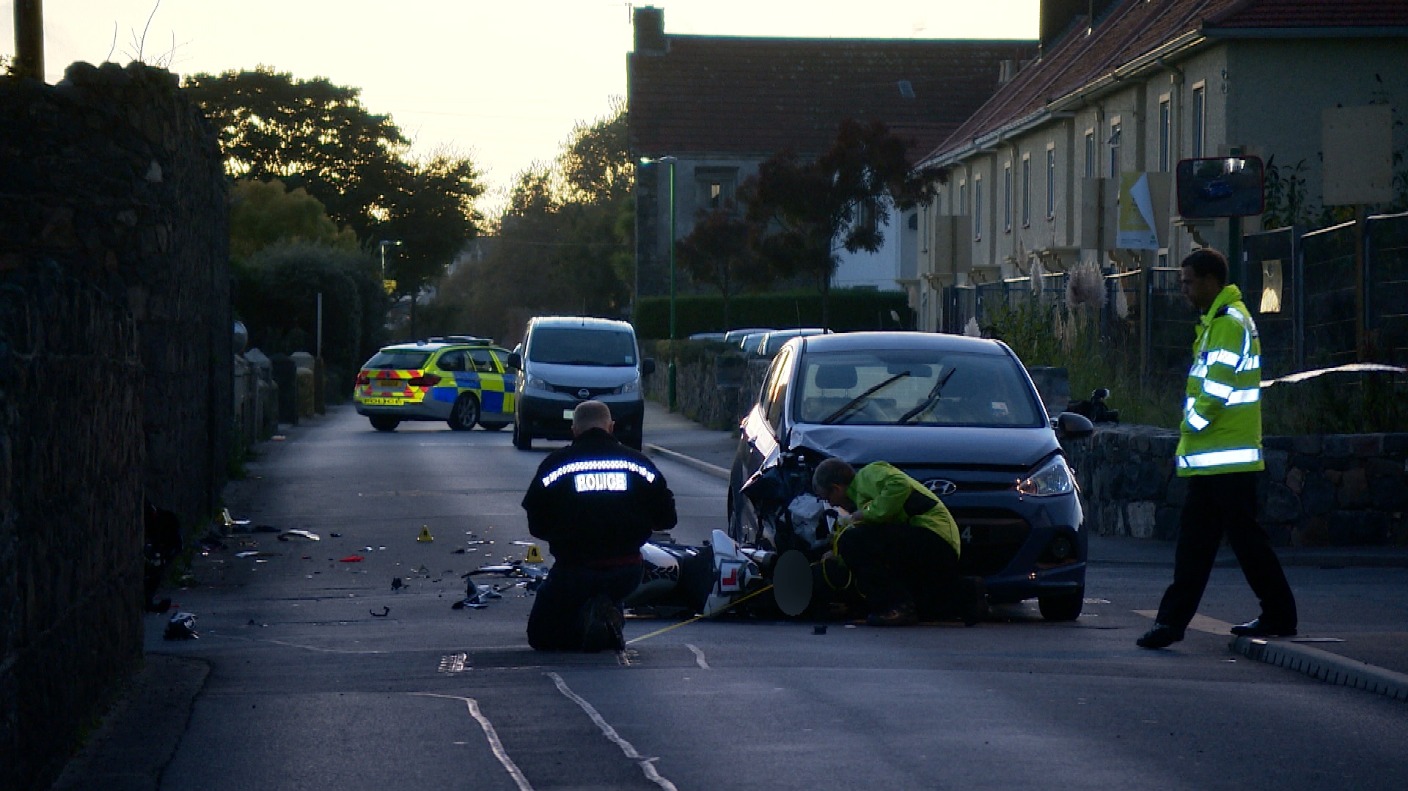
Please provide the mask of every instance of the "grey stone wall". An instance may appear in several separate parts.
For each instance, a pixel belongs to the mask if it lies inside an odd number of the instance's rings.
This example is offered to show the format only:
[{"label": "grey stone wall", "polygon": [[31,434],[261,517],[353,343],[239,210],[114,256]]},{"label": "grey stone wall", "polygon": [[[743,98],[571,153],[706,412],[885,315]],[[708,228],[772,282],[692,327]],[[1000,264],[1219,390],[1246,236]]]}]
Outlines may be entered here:
[{"label": "grey stone wall", "polygon": [[[1367,434],[1265,438],[1267,469],[1259,488],[1259,513],[1275,544],[1283,546],[1335,546],[1408,545],[1408,434]],[[1164,540],[1174,540],[1187,483],[1176,476],[1173,462],[1177,432],[1144,426],[1099,424],[1093,437],[1064,443],[1080,484],[1087,528],[1095,534]],[[735,428],[755,400],[769,361],[749,360],[743,373],[716,373],[717,358],[707,357],[677,367],[677,407],[681,413],[710,428]],[[1047,371],[1035,377],[1049,406],[1070,399],[1064,378]],[[667,397],[666,363],[661,359],[657,373],[646,382],[649,398],[664,403]]]},{"label": "grey stone wall", "polygon": [[212,517],[226,470],[231,418],[232,362],[225,187],[218,146],[203,117],[180,93],[173,74],[144,67],[73,65],[60,85],[0,77],[0,481],[0,760],[6,782],[20,789],[45,787],[141,660],[143,641],[142,494],[179,515],[187,529]]},{"label": "grey stone wall", "polygon": [[[1353,546],[1408,545],[1408,433],[1287,437],[1267,437],[1264,441],[1267,468],[1259,487],[1259,516],[1277,546]],[[1081,485],[1087,526],[1094,534],[1170,540],[1177,536],[1178,519],[1187,483],[1175,476],[1173,457],[1177,442],[1176,432],[1137,426],[1100,426],[1092,438],[1065,443]]]}]

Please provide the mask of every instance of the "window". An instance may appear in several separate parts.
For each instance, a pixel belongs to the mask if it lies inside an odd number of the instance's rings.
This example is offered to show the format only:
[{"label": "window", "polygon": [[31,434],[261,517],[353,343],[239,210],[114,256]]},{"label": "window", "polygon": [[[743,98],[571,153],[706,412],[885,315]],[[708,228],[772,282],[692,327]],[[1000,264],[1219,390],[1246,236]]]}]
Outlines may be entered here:
[{"label": "window", "polygon": [[1031,164],[1029,155],[1024,155],[1022,159],[1022,221],[1023,227],[1030,227],[1031,214],[1030,210],[1031,206],[1030,190],[1031,182]]},{"label": "window", "polygon": [[696,203],[702,210],[736,209],[737,168],[697,168],[695,172],[696,192]]},{"label": "window", "polygon": [[1171,170],[1171,103],[1169,95],[1162,95],[1159,101],[1159,169],[1165,173]]},{"label": "window", "polygon": [[975,239],[982,239],[982,224],[983,194],[981,177],[975,177],[974,182],[974,201],[973,206],[974,228]]},{"label": "window", "polygon": [[1088,129],[1085,134],[1085,152],[1084,175],[1087,178],[1092,178],[1096,176],[1095,170],[1097,153],[1095,133],[1095,129]]},{"label": "window", "polygon": [[1110,127],[1110,135],[1108,141],[1110,152],[1110,160],[1109,175],[1113,178],[1117,178],[1121,172],[1120,159],[1120,152],[1122,129],[1120,118],[1116,117],[1111,120]]},{"label": "window", "polygon": [[959,182],[959,188],[957,212],[960,216],[964,214],[968,211],[968,207],[967,182],[964,180]]},{"label": "window", "polygon": [[1191,116],[1192,120],[1191,137],[1191,157],[1196,158],[1203,157],[1206,129],[1206,98],[1205,84],[1200,83],[1193,86]]},{"label": "window", "polygon": [[1012,164],[1009,162],[1004,165],[1004,194],[1003,198],[1004,206],[1004,230],[1010,232],[1012,228],[1013,207],[1012,203],[1013,199],[1012,186]]},{"label": "window", "polygon": [[1046,152],[1046,215],[1048,219],[1054,219],[1055,213],[1056,178],[1054,145],[1048,144]]}]

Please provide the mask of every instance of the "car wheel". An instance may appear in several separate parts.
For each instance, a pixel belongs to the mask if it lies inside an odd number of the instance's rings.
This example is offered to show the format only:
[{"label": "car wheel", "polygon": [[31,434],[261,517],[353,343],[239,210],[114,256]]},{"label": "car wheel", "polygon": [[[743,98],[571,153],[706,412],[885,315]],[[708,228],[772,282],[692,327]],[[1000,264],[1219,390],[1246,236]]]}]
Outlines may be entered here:
[{"label": "car wheel", "polygon": [[481,420],[479,424],[485,431],[499,431],[506,427],[509,423],[501,422],[485,422]]},{"label": "car wheel", "polygon": [[532,441],[532,435],[523,428],[520,422],[515,421],[512,439],[514,447],[520,450],[527,450],[531,449]]},{"label": "car wheel", "polygon": [[457,431],[471,431],[479,419],[480,413],[478,400],[471,393],[465,393],[458,398],[453,407],[449,418],[447,422],[451,429]]},{"label": "car wheel", "polygon": [[379,416],[369,417],[370,424],[375,430],[383,432],[390,432],[395,430],[399,424],[399,419]]},{"label": "car wheel", "polygon": [[1039,610],[1044,619],[1050,621],[1072,621],[1077,619],[1082,612],[1084,595],[1083,590],[1072,594],[1066,594],[1038,597]]}]

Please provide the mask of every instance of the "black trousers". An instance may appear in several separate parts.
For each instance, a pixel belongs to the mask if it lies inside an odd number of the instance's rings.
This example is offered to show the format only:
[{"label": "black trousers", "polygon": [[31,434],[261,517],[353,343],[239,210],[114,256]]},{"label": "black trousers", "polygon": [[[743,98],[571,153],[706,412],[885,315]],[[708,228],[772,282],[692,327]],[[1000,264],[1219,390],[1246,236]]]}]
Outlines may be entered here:
[{"label": "black trousers", "polygon": [[932,530],[905,523],[864,523],[843,531],[838,541],[837,551],[841,560],[854,576],[855,586],[871,612],[883,612],[899,606],[914,606],[921,617],[936,617],[946,610],[956,591],[958,575],[958,555],[951,545]]},{"label": "black trousers", "polygon": [[636,563],[601,569],[557,563],[551,568],[547,577],[536,593],[527,624],[527,635],[530,647],[542,651],[574,651],[583,649],[583,640],[581,614],[584,605],[598,594],[607,594],[619,609],[623,600],[640,585],[644,565]]},{"label": "black trousers", "polygon": [[1175,552],[1174,579],[1162,598],[1156,621],[1179,630],[1185,629],[1195,614],[1208,582],[1222,538],[1226,536],[1247,581],[1260,602],[1263,623],[1294,630],[1297,625],[1297,612],[1294,597],[1267,534],[1258,523],[1256,513],[1258,472],[1241,472],[1190,477],[1187,498],[1181,514],[1180,529]]}]

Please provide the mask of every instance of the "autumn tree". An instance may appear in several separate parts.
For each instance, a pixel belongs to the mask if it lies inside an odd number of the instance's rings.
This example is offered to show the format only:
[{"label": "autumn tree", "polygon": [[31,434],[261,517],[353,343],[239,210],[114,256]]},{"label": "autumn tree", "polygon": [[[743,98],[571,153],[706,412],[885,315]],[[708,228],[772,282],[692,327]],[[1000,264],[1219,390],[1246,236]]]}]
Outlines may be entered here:
[{"label": "autumn tree", "polygon": [[758,264],[758,257],[752,245],[751,226],[732,209],[714,209],[700,214],[689,234],[677,243],[676,251],[677,263],[693,282],[709,285],[718,289],[722,297],[724,327],[732,327],[730,299],[744,288],[762,284],[768,279],[768,273]]},{"label": "autumn tree", "polygon": [[833,146],[813,162],[801,161],[792,153],[778,154],[761,164],[758,173],[743,184],[742,196],[748,207],[747,220],[760,230],[753,242],[754,251],[781,277],[804,275],[817,279],[822,297],[823,324],[828,322],[829,285],[837,267],[839,250],[876,252],[884,242],[882,229],[888,222],[891,204],[905,210],[932,197],[943,172],[935,170],[916,171],[907,154],[907,143],[881,122],[864,123],[849,119],[841,123]]},{"label": "autumn tree", "polygon": [[243,179],[233,182],[230,193],[230,255],[237,260],[245,259],[259,250],[279,242],[311,242],[345,250],[356,250],[358,243],[350,229],[339,228],[328,215],[323,204],[300,187],[290,191],[279,180],[263,181]]}]

